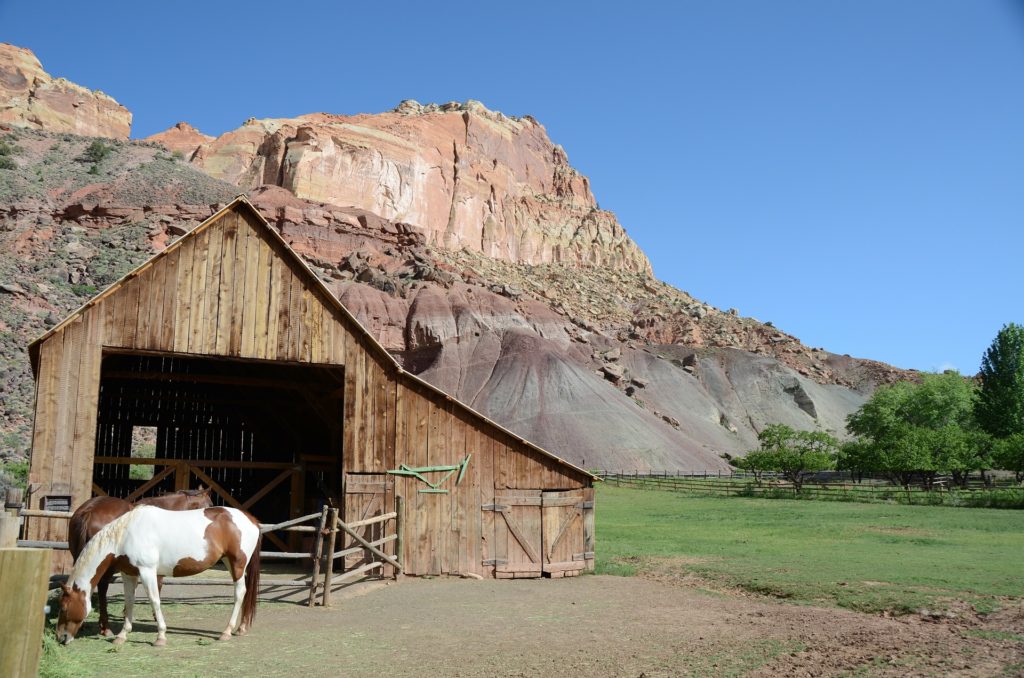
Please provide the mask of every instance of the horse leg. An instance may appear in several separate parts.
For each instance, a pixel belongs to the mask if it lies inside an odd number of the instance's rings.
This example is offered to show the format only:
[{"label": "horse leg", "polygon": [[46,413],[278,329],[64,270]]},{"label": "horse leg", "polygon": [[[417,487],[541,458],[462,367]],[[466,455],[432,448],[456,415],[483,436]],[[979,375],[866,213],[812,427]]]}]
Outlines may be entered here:
[{"label": "horse leg", "polygon": [[238,624],[240,612],[243,601],[246,591],[246,586],[244,576],[244,572],[239,573],[236,563],[232,562],[229,558],[225,557],[224,562],[228,570],[233,576],[235,587],[235,601],[228,625],[224,632],[220,636],[219,640],[229,640]]},{"label": "horse leg", "polygon": [[[164,581],[164,577],[161,575],[157,575],[157,590],[159,595],[162,596],[162,589]],[[154,621],[156,621],[155,614],[154,615]]]},{"label": "horse leg", "polygon": [[113,569],[109,569],[98,582],[97,587],[99,614],[99,632],[101,636],[112,636],[114,635],[110,627],[108,612],[107,594],[108,588],[114,573]]},{"label": "horse leg", "polygon": [[113,640],[113,645],[121,645],[126,641],[127,635],[132,629],[133,613],[135,592],[138,581],[137,577],[124,574],[122,575],[124,590],[124,624],[121,631]]},{"label": "horse leg", "polygon": [[140,577],[150,600],[154,614],[157,623],[158,633],[154,646],[161,647],[166,645],[166,631],[167,627],[162,613],[159,595],[156,571],[153,569],[140,569]]}]

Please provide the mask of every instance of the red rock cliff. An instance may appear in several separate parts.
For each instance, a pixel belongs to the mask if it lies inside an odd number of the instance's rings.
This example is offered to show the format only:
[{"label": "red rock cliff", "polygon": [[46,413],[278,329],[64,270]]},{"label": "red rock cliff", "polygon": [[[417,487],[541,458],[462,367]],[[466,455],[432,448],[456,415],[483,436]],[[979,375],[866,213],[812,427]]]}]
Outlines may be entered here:
[{"label": "red rock cliff", "polygon": [[38,129],[52,132],[125,139],[129,137],[132,114],[123,106],[106,94],[83,87],[61,78],[53,78],[44,71],[41,64],[32,51],[0,42],[0,124]]},{"label": "red rock cliff", "polygon": [[[342,116],[317,113],[290,119],[248,120],[243,126],[197,148],[191,161],[210,175],[250,189],[263,184],[281,185],[300,198],[369,210],[392,221],[409,223],[425,230],[429,243],[452,250],[470,250],[501,259],[528,264],[561,263],[573,266],[596,266],[650,274],[650,262],[610,212],[599,209],[586,178],[570,166],[564,150],[550,140],[543,126],[530,117],[512,118],[489,110],[477,101],[424,106],[407,100],[390,113]],[[160,141],[168,132],[150,138]]]}]

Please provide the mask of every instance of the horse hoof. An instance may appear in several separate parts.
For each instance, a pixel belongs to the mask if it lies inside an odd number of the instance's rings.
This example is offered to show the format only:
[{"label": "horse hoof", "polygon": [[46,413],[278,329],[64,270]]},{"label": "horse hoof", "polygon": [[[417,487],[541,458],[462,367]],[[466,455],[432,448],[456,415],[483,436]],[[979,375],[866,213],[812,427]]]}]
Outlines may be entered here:
[{"label": "horse hoof", "polygon": [[235,635],[240,636],[244,635],[247,633],[248,629],[244,626],[239,626],[239,628],[235,631]]},{"label": "horse hoof", "polygon": [[111,637],[115,635],[111,629],[104,629],[99,633],[103,637]]},{"label": "horse hoof", "polygon": [[162,647],[166,646],[167,642],[165,638],[159,638],[154,641],[154,647]]},{"label": "horse hoof", "polygon": [[225,631],[220,635],[219,640],[222,641],[230,640],[232,636],[232,635],[229,631]]},{"label": "horse hoof", "polygon": [[122,636],[115,636],[112,642],[113,645],[121,645],[125,643],[126,642],[126,638]]}]

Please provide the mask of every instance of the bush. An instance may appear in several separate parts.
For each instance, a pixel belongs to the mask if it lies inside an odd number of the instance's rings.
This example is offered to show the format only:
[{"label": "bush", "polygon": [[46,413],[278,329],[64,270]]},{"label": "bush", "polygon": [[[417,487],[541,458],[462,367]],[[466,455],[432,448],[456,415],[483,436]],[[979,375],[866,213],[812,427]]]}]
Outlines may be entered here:
[{"label": "bush", "polygon": [[7,170],[17,169],[17,164],[8,156],[4,155],[0,155],[0,169]]},{"label": "bush", "polygon": [[[94,169],[96,164],[100,163],[112,153],[113,148],[102,141],[97,139],[92,142],[85,150],[83,156],[85,160],[94,164]],[[91,171],[89,173],[97,173]]]},{"label": "bush", "polygon": [[11,143],[6,139],[0,139],[0,156],[10,156],[18,153],[22,150],[16,145]]}]

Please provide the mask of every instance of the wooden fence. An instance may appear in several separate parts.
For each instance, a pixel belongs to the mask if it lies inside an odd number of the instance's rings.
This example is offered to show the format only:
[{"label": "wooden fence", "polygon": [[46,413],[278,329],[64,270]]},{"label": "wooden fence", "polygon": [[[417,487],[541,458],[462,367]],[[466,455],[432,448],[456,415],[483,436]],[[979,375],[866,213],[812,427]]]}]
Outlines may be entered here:
[{"label": "wooden fence", "polygon": [[[404,526],[402,520],[404,499],[396,496],[396,511],[349,523],[339,520],[339,509],[326,506],[321,511],[279,523],[261,525],[260,532],[265,535],[275,532],[311,533],[315,535],[315,545],[311,552],[301,551],[260,551],[260,558],[267,560],[299,560],[312,559],[312,573],[308,579],[261,579],[260,586],[309,588],[307,604],[313,607],[320,592],[320,605],[329,606],[333,587],[366,576],[373,570],[381,570],[381,576],[399,576],[404,569],[400,561],[404,539]],[[23,522],[25,518],[70,519],[73,513],[20,508],[20,502],[9,500],[7,504],[17,506],[17,514]],[[165,577],[164,584],[199,585],[233,585],[230,581],[218,579],[183,578]],[[68,550],[68,542],[17,539],[17,547]],[[335,563],[339,558],[344,568],[345,557],[365,551],[368,562],[347,571],[335,573]],[[357,529],[382,523],[382,537],[369,542],[356,532]],[[335,552],[338,533],[347,534],[356,545]],[[395,543],[394,556],[386,552],[387,544]]]},{"label": "wooden fence", "polygon": [[687,475],[682,474],[597,471],[598,475],[611,485],[637,488],[666,490],[708,496],[731,496],[815,499],[838,501],[869,502],[889,502],[928,505],[972,506],[1002,508],[1024,508],[1024,488],[1011,486],[966,489],[940,485],[930,490],[900,487],[877,479],[868,479],[860,483],[849,481],[809,481],[804,483],[799,491],[789,482],[774,475],[758,479],[749,474],[709,474]]}]

